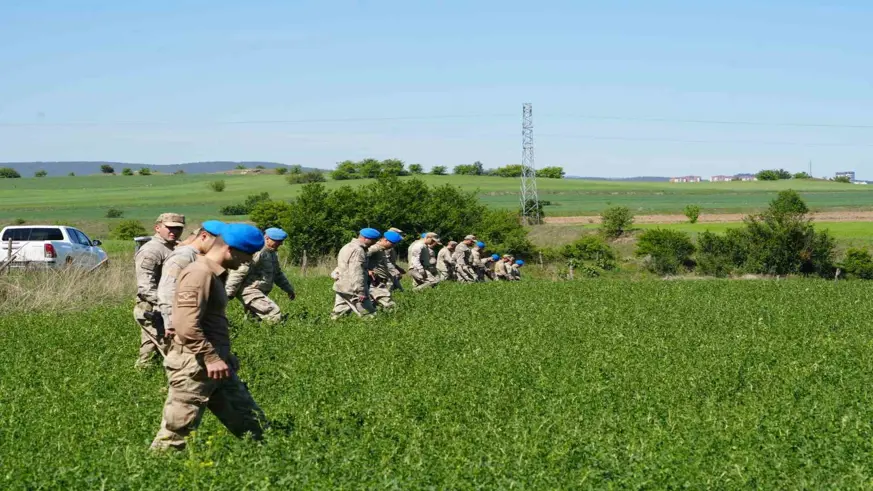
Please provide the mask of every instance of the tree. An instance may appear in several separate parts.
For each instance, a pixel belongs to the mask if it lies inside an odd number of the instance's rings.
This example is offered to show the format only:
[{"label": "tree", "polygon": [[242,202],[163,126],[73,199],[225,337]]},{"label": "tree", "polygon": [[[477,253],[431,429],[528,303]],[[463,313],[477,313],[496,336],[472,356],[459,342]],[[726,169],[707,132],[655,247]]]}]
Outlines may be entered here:
[{"label": "tree", "polygon": [[130,176],[134,175],[134,173],[131,168],[124,168],[122,171],[122,175],[126,176]]},{"label": "tree", "polygon": [[248,168],[243,164],[239,164],[234,168],[237,170],[245,170]]},{"label": "tree", "polygon": [[325,182],[326,180],[322,172],[316,171],[310,171],[303,173],[293,173],[286,176],[286,181],[290,184],[300,184],[320,182]]},{"label": "tree", "polygon": [[278,166],[275,170],[277,175],[284,175],[288,173],[288,168],[283,166],[279,167]]},{"label": "tree", "polygon": [[856,248],[851,248],[846,251],[845,256],[840,265],[847,278],[853,278],[869,280],[873,279],[873,257],[866,249]]},{"label": "tree", "polygon": [[805,172],[799,172],[794,174],[792,178],[795,179],[810,179],[813,177],[812,176]]},{"label": "tree", "polygon": [[108,164],[104,164],[100,166],[101,173],[106,174],[113,174],[116,172],[115,171],[114,167]]},{"label": "tree", "polygon": [[74,177],[76,176],[75,172],[71,172],[67,175],[70,177]]},{"label": "tree", "polygon": [[138,174],[141,176],[149,176],[153,173],[152,172],[149,168],[145,167],[138,169]]},{"label": "tree", "polygon": [[260,170],[265,170],[266,168],[266,167],[262,165],[258,165],[254,168]]},{"label": "tree", "polygon": [[684,211],[685,215],[689,220],[690,223],[693,224],[697,223],[700,213],[700,207],[696,205],[691,204],[686,206]]},{"label": "tree", "polygon": [[476,171],[476,167],[472,165],[459,165],[454,167],[453,174],[458,175],[479,175]]},{"label": "tree", "polygon": [[0,168],[0,178],[21,178],[20,174],[14,169],[9,167]]},{"label": "tree", "polygon": [[141,223],[136,220],[123,220],[116,225],[112,230],[110,234],[112,238],[119,240],[130,240],[136,237],[148,235],[148,233]]},{"label": "tree", "polygon": [[776,170],[762,170],[757,173],[756,176],[758,180],[765,181],[786,180],[792,178],[792,174],[784,169],[780,169]]},{"label": "tree", "polygon": [[445,175],[447,174],[447,170],[446,166],[434,166],[431,170],[431,174],[434,175]]},{"label": "tree", "polygon": [[833,177],[833,182],[843,183],[850,184],[852,183],[851,178],[847,176],[838,176],[834,178]]},{"label": "tree", "polygon": [[604,210],[601,215],[601,233],[608,238],[618,238],[631,227],[634,221],[634,217],[629,208],[621,206],[615,206]]},{"label": "tree", "polygon": [[216,192],[223,192],[226,187],[226,183],[223,179],[221,180],[211,181],[207,183],[207,187],[212,190]]},{"label": "tree", "polygon": [[405,165],[403,161],[398,159],[387,159],[381,162],[381,170],[379,175],[384,176],[404,176],[409,174],[404,167]]},{"label": "tree", "polygon": [[568,261],[572,261],[577,265],[586,262],[593,262],[595,266],[605,270],[614,269],[616,256],[612,249],[604,240],[601,236],[591,234],[587,234],[570,244],[566,245],[559,251],[562,258]]},{"label": "tree", "polygon": [[507,177],[516,178],[521,176],[523,172],[523,165],[509,165],[495,169],[491,174],[496,176],[503,177]]},{"label": "tree", "polygon": [[47,176],[47,171],[43,170],[39,170],[34,173],[34,177],[39,178]]},{"label": "tree", "polygon": [[551,167],[545,167],[536,171],[536,177],[546,178],[559,179],[564,178],[565,174],[563,167],[553,166]]},{"label": "tree", "polygon": [[423,168],[420,164],[411,164],[409,167],[409,173],[413,175],[419,175],[424,173]]},{"label": "tree", "polygon": [[[356,179],[360,178],[358,171],[358,166],[354,161],[347,160],[337,164],[336,169],[330,173],[331,178],[335,180],[343,180]],[[295,172],[295,168],[293,166],[290,174],[300,173],[302,172]]]},{"label": "tree", "polygon": [[695,247],[690,237],[687,233],[671,229],[651,229],[643,233],[639,238],[635,255],[646,258],[645,266],[649,271],[659,274],[674,274],[692,266],[691,256],[695,253]]}]

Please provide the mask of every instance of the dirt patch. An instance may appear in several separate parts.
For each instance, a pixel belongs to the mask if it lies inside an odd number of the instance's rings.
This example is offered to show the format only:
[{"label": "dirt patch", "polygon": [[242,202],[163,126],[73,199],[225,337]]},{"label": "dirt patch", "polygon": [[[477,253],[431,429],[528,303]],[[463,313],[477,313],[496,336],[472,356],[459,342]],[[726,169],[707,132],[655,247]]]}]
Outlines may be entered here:
[{"label": "dirt patch", "polygon": [[[873,211],[830,211],[813,213],[810,215],[815,221],[824,222],[840,222],[873,221]],[[661,215],[635,215],[634,224],[663,224],[684,223],[688,221],[687,216],[675,214],[671,215],[665,214]],[[574,217],[545,217],[545,223],[552,224],[600,224],[600,216],[576,216]],[[731,223],[740,222],[747,214],[701,214],[698,220],[699,223]]]}]

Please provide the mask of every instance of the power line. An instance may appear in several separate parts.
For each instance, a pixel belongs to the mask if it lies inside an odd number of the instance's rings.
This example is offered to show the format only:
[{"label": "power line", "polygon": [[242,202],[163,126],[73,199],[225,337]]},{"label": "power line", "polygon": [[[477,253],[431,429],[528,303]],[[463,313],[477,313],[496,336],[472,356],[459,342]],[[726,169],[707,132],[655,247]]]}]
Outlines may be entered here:
[{"label": "power line", "polygon": [[540,133],[539,137],[564,138],[569,139],[592,140],[619,141],[632,141],[655,142],[702,144],[722,144],[729,145],[733,144],[746,145],[763,145],[786,146],[817,147],[873,147],[873,144],[837,143],[800,142],[776,141],[744,140],[706,140],[684,139],[658,138],[612,136],[588,135],[556,134]]}]

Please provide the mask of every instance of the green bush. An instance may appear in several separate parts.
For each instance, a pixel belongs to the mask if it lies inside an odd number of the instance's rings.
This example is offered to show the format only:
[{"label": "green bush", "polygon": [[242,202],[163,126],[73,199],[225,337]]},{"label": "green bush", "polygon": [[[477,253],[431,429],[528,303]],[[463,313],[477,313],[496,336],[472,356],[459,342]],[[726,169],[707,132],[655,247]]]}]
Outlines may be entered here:
[{"label": "green bush", "polygon": [[270,201],[270,196],[268,192],[263,192],[261,193],[247,196],[244,202],[240,204],[234,204],[223,206],[218,210],[221,215],[232,216],[248,215],[259,204]]},{"label": "green bush", "polygon": [[150,234],[148,232],[138,220],[124,220],[120,222],[111,230],[110,235],[113,239],[120,240],[130,240],[138,236],[145,236]]},{"label": "green bush", "polygon": [[0,178],[21,178],[20,174],[14,169],[9,167],[0,168]]},{"label": "green bush", "polygon": [[122,218],[124,213],[123,210],[112,207],[107,210],[106,214],[106,218]]},{"label": "green bush", "polygon": [[133,176],[134,174],[134,173],[131,168],[124,168],[122,171],[122,175],[127,176]]},{"label": "green bush", "polygon": [[643,233],[638,240],[635,255],[646,258],[646,267],[649,271],[659,274],[676,274],[693,266],[692,257],[695,251],[695,247],[689,235],[686,233],[671,229],[651,229]]},{"label": "green bush", "polygon": [[411,164],[409,167],[409,173],[412,175],[419,175],[424,173],[423,168],[420,164]]},{"label": "green bush", "polygon": [[218,180],[214,181],[207,182],[207,187],[212,190],[216,192],[222,192],[226,189],[226,184],[225,180]]},{"label": "green bush", "polygon": [[484,166],[481,162],[477,161],[472,164],[466,165],[461,165],[455,166],[453,170],[453,174],[458,175],[482,175],[485,173]]},{"label": "green bush", "polygon": [[70,177],[74,177],[76,176],[75,172],[71,172],[67,175]]},{"label": "green bush", "polygon": [[236,171],[237,170],[245,170],[248,168],[243,164],[239,164],[235,166]]},{"label": "green bush", "polygon": [[447,167],[445,166],[433,166],[431,170],[431,174],[434,175],[446,175],[447,173]]},{"label": "green bush", "polygon": [[14,219],[13,222],[14,225],[22,225],[26,223],[27,223],[25,219],[19,217]]},{"label": "green bush", "polygon": [[632,225],[634,221],[633,213],[626,207],[618,206],[608,208],[601,213],[601,225],[600,229],[602,234],[608,238],[615,238],[619,237],[627,231]]},{"label": "green bush", "polygon": [[45,177],[48,175],[47,171],[43,170],[39,170],[34,173],[34,177],[39,178]]},{"label": "green bush", "polygon": [[240,216],[249,214],[249,209],[242,204],[232,204],[230,205],[226,205],[219,208],[219,214],[226,216]]},{"label": "green bush", "polygon": [[[742,262],[743,252],[738,247],[741,241],[735,240],[736,233],[735,229],[729,229],[727,235],[719,235],[706,231],[698,235],[696,260],[698,273],[709,276],[728,277]],[[736,258],[739,253],[739,259]]]},{"label": "green bush", "polygon": [[558,166],[553,166],[549,167],[545,167],[536,171],[536,176],[542,178],[561,179],[565,177],[565,172],[563,168]]},{"label": "green bush", "polygon": [[848,184],[852,184],[852,179],[847,176],[837,176],[832,179],[833,182]]},{"label": "green bush", "polygon": [[182,169],[179,169],[175,171],[174,170],[173,175],[182,175],[186,174],[186,171]]},{"label": "green bush", "polygon": [[696,205],[686,205],[684,212],[685,216],[688,218],[690,223],[693,224],[697,223],[700,215],[700,207]]},{"label": "green bush", "polygon": [[615,264],[616,256],[613,250],[606,242],[603,238],[597,235],[589,234],[582,237],[570,244],[566,245],[560,250],[560,254],[563,259],[569,261],[574,261],[578,264],[584,262],[590,262],[602,269],[607,270],[615,268]]},{"label": "green bush", "polygon": [[101,173],[108,174],[114,174],[115,172],[114,167],[108,164],[104,164],[100,166]]},{"label": "green bush", "polygon": [[500,177],[505,177],[516,178],[521,176],[523,172],[523,166],[521,165],[514,164],[498,168],[491,172],[491,176],[492,175]]},{"label": "green bush", "polygon": [[840,266],[847,278],[854,278],[868,280],[873,279],[873,257],[866,249],[856,248],[849,248],[846,252],[845,256]]},{"label": "green bush", "polygon": [[310,183],[327,182],[324,174],[318,171],[310,171],[303,173],[292,173],[286,176],[286,181],[290,184],[303,184]]},{"label": "green bush", "polygon": [[143,167],[138,170],[138,174],[141,176],[150,176],[152,173],[151,169],[147,168],[148,167]]},{"label": "green bush", "polygon": [[284,166],[280,166],[275,169],[277,175],[284,175],[288,173],[288,168]]}]

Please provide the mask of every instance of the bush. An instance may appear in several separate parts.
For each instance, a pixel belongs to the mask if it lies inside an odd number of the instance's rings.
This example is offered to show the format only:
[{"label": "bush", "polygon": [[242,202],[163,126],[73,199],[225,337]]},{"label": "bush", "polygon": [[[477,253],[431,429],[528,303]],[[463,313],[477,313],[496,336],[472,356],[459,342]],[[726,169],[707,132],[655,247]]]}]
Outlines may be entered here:
[{"label": "bush", "polygon": [[112,207],[107,210],[106,214],[106,218],[122,218],[124,213],[123,210]]},{"label": "bush", "polygon": [[110,165],[106,164],[104,164],[100,166],[101,173],[108,174],[114,174],[115,172],[114,167]]},{"label": "bush", "polygon": [[685,216],[688,218],[690,223],[693,224],[697,223],[700,213],[700,207],[696,205],[686,205],[684,212]]},{"label": "bush", "polygon": [[736,229],[729,229],[728,234],[721,236],[708,231],[702,233],[698,236],[697,251],[697,271],[703,275],[719,277],[728,277],[742,260],[735,259],[738,251],[742,258],[742,251],[737,248],[739,241],[732,239],[737,234],[729,234]]},{"label": "bush", "polygon": [[584,235],[579,239],[570,244],[564,246],[560,251],[561,257],[566,260],[575,262],[574,267],[579,264],[586,262],[591,262],[599,268],[606,270],[614,269],[616,256],[612,248],[606,243],[602,237],[595,235]]},{"label": "bush", "polygon": [[182,169],[180,169],[173,172],[173,175],[182,175],[186,174],[186,171]]},{"label": "bush", "polygon": [[22,225],[26,223],[26,220],[22,218],[19,217],[14,219],[13,222],[14,225]]},{"label": "bush", "polygon": [[235,204],[223,206],[218,210],[221,215],[235,216],[246,215],[252,212],[255,207],[261,203],[270,201],[270,197],[268,192],[263,192],[261,193],[247,196],[246,200],[241,204]]},{"label": "bush", "polygon": [[447,173],[447,167],[445,166],[434,166],[431,170],[431,174],[434,175],[446,175]]},{"label": "bush", "polygon": [[152,172],[149,168],[143,167],[138,170],[138,174],[141,176],[149,176],[153,173]]},{"label": "bush", "polygon": [[277,175],[284,175],[288,173],[288,168],[284,166],[280,166],[275,169]]},{"label": "bush", "polygon": [[600,229],[602,234],[606,237],[612,239],[619,237],[631,227],[634,221],[633,215],[627,207],[619,206],[615,206],[604,210],[601,215],[601,225]]},{"label": "bush", "polygon": [[670,229],[651,229],[643,233],[639,238],[635,254],[639,257],[646,257],[646,268],[653,273],[662,274],[676,274],[683,270],[693,267],[691,258],[695,251],[695,247],[689,235],[686,233]]},{"label": "bush", "polygon": [[218,180],[214,181],[207,182],[207,187],[212,190],[216,192],[222,192],[226,189],[226,184],[225,180]]},{"label": "bush", "polygon": [[34,177],[39,178],[40,178],[44,177],[48,175],[47,171],[43,170],[39,170],[34,173]]},{"label": "bush", "polygon": [[852,180],[847,176],[838,176],[834,178],[831,181],[840,183],[851,184]]},{"label": "bush", "polygon": [[411,164],[409,167],[409,173],[413,175],[419,175],[424,173],[423,168],[420,164]]},{"label": "bush", "polygon": [[489,253],[496,252],[503,254],[510,254],[527,257],[533,254],[535,248],[528,238],[526,229],[522,226],[519,215],[508,210],[494,210],[488,209],[482,217],[481,224],[476,228],[479,239],[486,242]]},{"label": "bush", "polygon": [[812,176],[805,172],[797,172],[799,173],[795,173],[792,177],[794,179],[810,179],[813,177]]},{"label": "bush", "polygon": [[138,220],[123,220],[116,225],[110,232],[111,237],[117,240],[131,240],[138,236],[144,236],[148,235],[148,232]]},{"label": "bush", "polygon": [[9,167],[0,168],[0,178],[21,178],[20,174],[14,169]]},{"label": "bush", "polygon": [[74,177],[76,176],[75,172],[71,172],[67,175],[70,177]]},{"label": "bush", "polygon": [[565,170],[561,167],[553,166],[551,167],[545,167],[536,171],[536,176],[543,178],[562,179],[565,175]]},{"label": "bush", "polygon": [[472,164],[468,165],[458,165],[452,170],[455,175],[484,175],[484,166],[481,162],[477,161]]},{"label": "bush", "polygon": [[269,200],[260,202],[253,207],[249,214],[251,221],[255,222],[263,230],[273,227],[282,227],[282,217],[291,212],[291,205],[284,201],[277,201]]},{"label": "bush", "polygon": [[511,177],[513,178],[522,176],[523,170],[523,165],[508,165],[503,167],[500,167],[491,172],[491,175],[502,177]]},{"label": "bush", "polygon": [[239,164],[235,166],[236,171],[237,170],[245,170],[248,168],[243,164]]},{"label": "bush", "polygon": [[227,216],[238,216],[247,215],[250,211],[242,204],[232,204],[230,205],[226,205],[219,208],[219,214]]},{"label": "bush", "polygon": [[134,173],[131,168],[124,168],[122,171],[122,175],[126,176],[130,176],[134,175]]},{"label": "bush", "polygon": [[286,181],[290,184],[303,184],[310,183],[327,182],[324,174],[318,171],[310,171],[303,173],[292,173],[286,176]]},{"label": "bush", "polygon": [[260,170],[264,170],[267,168],[263,165],[258,165],[254,168]]},{"label": "bush", "polygon": [[868,280],[873,279],[873,258],[869,252],[865,249],[855,248],[850,248],[846,253],[844,258],[840,266],[847,278],[854,278]]},{"label": "bush", "polygon": [[759,171],[756,175],[757,179],[761,181],[772,181],[790,179],[792,178],[792,174],[784,169],[779,169],[777,170],[763,170]]}]

